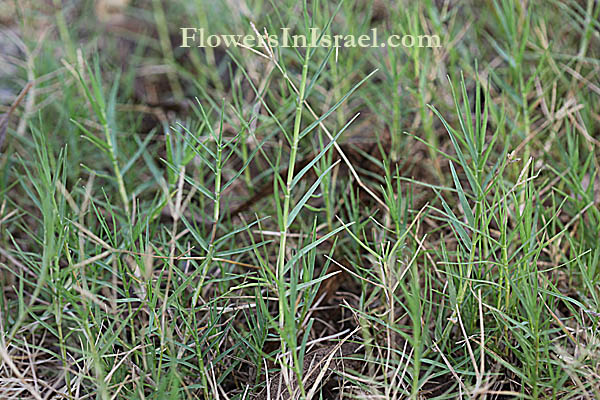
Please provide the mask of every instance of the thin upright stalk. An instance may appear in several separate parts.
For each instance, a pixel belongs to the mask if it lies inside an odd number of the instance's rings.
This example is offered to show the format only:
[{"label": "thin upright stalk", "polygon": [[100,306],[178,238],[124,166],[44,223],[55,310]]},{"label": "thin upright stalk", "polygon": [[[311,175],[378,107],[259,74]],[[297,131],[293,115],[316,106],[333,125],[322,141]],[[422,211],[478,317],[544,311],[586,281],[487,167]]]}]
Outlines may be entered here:
[{"label": "thin upright stalk", "polygon": [[[291,197],[291,191],[294,174],[294,168],[296,160],[300,135],[301,120],[308,73],[308,66],[310,54],[310,49],[306,49],[303,66],[301,83],[297,101],[293,134],[288,169],[282,216],[282,222],[280,228],[280,242],[277,266],[277,275],[278,284],[281,294],[284,292],[282,282],[284,273],[285,259],[285,254],[287,235],[287,228],[289,216]],[[284,323],[283,300],[280,295],[279,308],[279,316],[280,328],[283,329]]]},{"label": "thin upright stalk", "polygon": [[118,188],[125,210],[127,216],[130,216],[130,213],[128,201],[129,201],[128,196],[122,174],[121,173],[118,161],[115,150],[113,146],[113,142],[107,120],[105,115],[102,116],[103,122],[103,128],[105,136],[106,142],[110,156],[113,169],[117,180]]}]

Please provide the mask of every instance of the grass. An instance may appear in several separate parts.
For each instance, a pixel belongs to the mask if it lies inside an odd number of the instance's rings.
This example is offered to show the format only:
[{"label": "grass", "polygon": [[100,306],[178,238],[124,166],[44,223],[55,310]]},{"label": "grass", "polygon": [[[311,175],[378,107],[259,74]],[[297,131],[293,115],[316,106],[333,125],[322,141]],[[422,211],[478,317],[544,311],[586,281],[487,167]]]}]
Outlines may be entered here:
[{"label": "grass", "polygon": [[[423,399],[478,398],[600,399],[600,233],[598,133],[600,125],[600,4],[592,0],[417,2],[363,1],[342,3],[249,0],[232,2],[134,0],[122,8],[103,2],[0,2],[4,27],[0,32],[0,63],[15,73],[0,75],[0,112],[9,114],[0,157],[0,358],[0,398],[133,399],[197,398],[202,399],[357,398]],[[378,27],[380,38],[399,33],[441,35],[441,48],[281,48],[259,43],[253,51],[246,48],[180,48],[180,27],[199,27],[218,34],[277,33],[283,26],[308,35],[312,27],[331,34],[365,34]],[[33,85],[13,111],[10,106],[30,81]]]}]

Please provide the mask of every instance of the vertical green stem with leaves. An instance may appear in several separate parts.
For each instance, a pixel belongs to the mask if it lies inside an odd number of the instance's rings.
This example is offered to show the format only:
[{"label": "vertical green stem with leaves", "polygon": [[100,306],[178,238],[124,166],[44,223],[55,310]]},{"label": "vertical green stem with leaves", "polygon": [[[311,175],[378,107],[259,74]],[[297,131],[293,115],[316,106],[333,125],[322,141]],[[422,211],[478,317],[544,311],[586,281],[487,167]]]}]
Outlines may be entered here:
[{"label": "vertical green stem with leaves", "polygon": [[[310,57],[310,49],[306,49],[303,65],[301,82],[297,101],[293,135],[290,156],[288,166],[288,171],[284,199],[282,218],[280,226],[280,242],[277,266],[277,278],[279,282],[283,279],[285,262],[285,254],[288,224],[291,198],[291,191],[294,174],[294,170],[297,154],[300,136],[301,119],[306,87],[308,71],[308,65]],[[280,296],[279,310],[280,314],[279,318],[280,324],[280,328],[283,328],[284,322],[284,318],[282,296]],[[280,292],[285,290],[283,285],[279,285]]]}]

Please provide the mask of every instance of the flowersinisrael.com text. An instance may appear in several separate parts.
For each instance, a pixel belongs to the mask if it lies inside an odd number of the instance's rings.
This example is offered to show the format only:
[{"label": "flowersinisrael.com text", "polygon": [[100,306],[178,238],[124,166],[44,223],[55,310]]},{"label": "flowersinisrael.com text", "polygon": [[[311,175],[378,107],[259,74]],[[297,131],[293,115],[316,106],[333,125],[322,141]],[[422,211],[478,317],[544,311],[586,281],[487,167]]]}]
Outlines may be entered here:
[{"label": "flowersinisrael.com text", "polygon": [[401,47],[441,47],[440,37],[436,35],[403,35],[393,34],[383,38],[379,37],[377,28],[371,29],[369,34],[357,35],[331,35],[323,33],[317,28],[311,28],[309,35],[298,34],[292,35],[289,28],[281,28],[281,35],[271,34],[265,34],[260,37],[254,34],[239,35],[229,34],[208,34],[204,28],[196,28],[186,27],[181,29],[181,47],[185,48],[194,47],[254,47],[261,46],[264,40],[270,47],[296,47],[300,48],[313,47],[333,47],[337,48],[350,47],[390,47],[394,48]]}]

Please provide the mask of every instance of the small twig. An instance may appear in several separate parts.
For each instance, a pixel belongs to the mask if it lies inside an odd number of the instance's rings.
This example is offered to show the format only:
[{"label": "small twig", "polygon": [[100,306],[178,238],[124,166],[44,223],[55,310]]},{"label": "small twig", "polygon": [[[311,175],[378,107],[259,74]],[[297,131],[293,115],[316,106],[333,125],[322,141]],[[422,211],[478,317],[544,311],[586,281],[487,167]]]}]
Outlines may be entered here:
[{"label": "small twig", "polygon": [[11,359],[7,346],[3,338],[0,342],[0,357],[3,361],[7,367],[7,369],[10,369],[18,381],[31,393],[32,397],[38,400],[41,400],[42,398],[38,391],[33,387],[29,384],[21,372]]},{"label": "small twig", "polygon": [[20,93],[15,100],[11,106],[8,111],[0,120],[0,151],[4,142],[10,117],[14,111],[20,104],[27,93],[33,85],[33,83],[29,82]]}]

